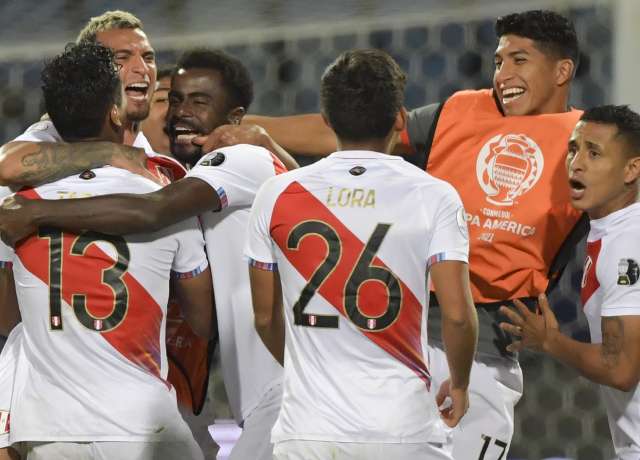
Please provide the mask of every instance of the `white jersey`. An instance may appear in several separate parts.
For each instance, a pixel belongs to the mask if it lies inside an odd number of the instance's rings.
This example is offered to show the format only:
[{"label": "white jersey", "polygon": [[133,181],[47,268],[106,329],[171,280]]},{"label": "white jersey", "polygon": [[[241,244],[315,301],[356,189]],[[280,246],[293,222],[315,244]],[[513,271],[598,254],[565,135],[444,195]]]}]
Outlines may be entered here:
[{"label": "white jersey", "polygon": [[260,186],[268,179],[285,170],[281,162],[266,149],[249,145],[238,145],[217,150],[203,156],[187,176],[203,180],[213,188],[219,196],[222,206],[221,212],[207,212],[201,216],[208,255],[211,261],[219,334],[222,373],[229,402],[236,421],[240,423],[247,417],[268,391],[282,380],[282,368],[265,347],[255,330],[248,270],[243,251],[251,205]]},{"label": "white jersey", "polygon": [[[602,218],[591,221],[591,227],[587,242],[587,255],[584,272],[581,295],[585,314],[588,320],[592,343],[602,343],[601,317],[640,315],[640,249],[637,240],[640,229],[640,203],[636,203]],[[630,451],[640,457],[640,385],[628,393],[606,386],[601,386],[614,445],[618,456]]]},{"label": "white jersey", "polygon": [[16,363],[20,352],[20,348],[22,332],[22,324],[18,323],[13,329],[9,335],[0,353],[0,388],[4,390],[0,392],[0,448],[4,448],[11,445],[10,434],[10,410]]},{"label": "white jersey", "polygon": [[[38,142],[64,142],[51,120],[47,119],[36,122],[31,125],[20,135],[12,141]],[[148,156],[152,157],[158,155],[153,150],[150,144],[144,135],[142,131],[139,131],[132,145],[133,147],[142,148]]]},{"label": "white jersey", "polygon": [[[117,237],[90,232],[74,235],[50,228],[41,228],[38,233],[17,246],[13,266],[23,325],[23,331],[11,403],[11,441],[133,441],[182,440],[188,430],[177,409],[175,392],[166,380],[168,368],[165,346],[166,307],[169,293],[169,277],[172,270],[180,276],[193,276],[208,267],[204,243],[197,219],[192,218],[152,234]],[[109,194],[115,190],[125,193],[146,193],[159,189],[158,184],[118,168],[104,167],[66,178],[22,193],[31,198],[58,199]]]},{"label": "white jersey", "polygon": [[[13,251],[0,240],[0,268],[10,267],[12,258]],[[8,187],[0,186],[0,204],[8,197],[13,193]],[[1,392],[1,386],[0,389]]]},{"label": "white jersey", "polygon": [[439,417],[428,369],[426,327],[428,302],[427,275],[430,265],[443,260],[468,261],[468,239],[461,200],[450,185],[427,174],[398,157],[365,151],[342,151],[314,164],[269,180],[259,192],[253,207],[245,253],[254,267],[278,270],[282,282],[286,336],[283,404],[272,434],[272,442],[296,439],[339,442],[413,443],[444,442],[444,426]]}]

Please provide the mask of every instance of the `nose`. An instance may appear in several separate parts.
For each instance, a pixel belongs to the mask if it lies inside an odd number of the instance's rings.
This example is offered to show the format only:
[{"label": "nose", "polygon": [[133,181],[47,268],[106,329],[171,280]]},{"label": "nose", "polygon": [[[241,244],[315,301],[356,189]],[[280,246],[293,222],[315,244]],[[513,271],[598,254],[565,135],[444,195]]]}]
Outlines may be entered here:
[{"label": "nose", "polygon": [[507,61],[503,61],[500,66],[496,68],[494,75],[494,80],[497,87],[500,87],[500,85],[505,84],[513,77],[513,68]]},{"label": "nose", "polygon": [[583,160],[585,155],[579,148],[572,156],[567,156],[567,165],[569,173],[572,173],[578,171],[582,171],[584,168],[584,164]]},{"label": "nose", "polygon": [[131,67],[131,71],[136,73],[140,75],[146,75],[149,71],[150,67],[148,62],[146,62],[143,56],[136,54],[130,58],[130,63]]}]

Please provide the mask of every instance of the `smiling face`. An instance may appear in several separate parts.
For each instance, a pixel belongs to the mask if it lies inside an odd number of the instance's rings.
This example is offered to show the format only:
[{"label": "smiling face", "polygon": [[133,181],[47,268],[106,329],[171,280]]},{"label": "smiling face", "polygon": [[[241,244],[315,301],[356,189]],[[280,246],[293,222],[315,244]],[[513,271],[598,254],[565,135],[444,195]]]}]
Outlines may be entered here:
[{"label": "smiling face", "polygon": [[195,136],[208,134],[218,127],[229,122],[228,118],[230,111],[227,94],[219,71],[201,68],[191,68],[189,69],[180,69],[173,77],[169,94],[169,107],[167,115],[167,129],[169,136],[171,152],[180,162],[195,164],[202,154],[200,147],[191,143]]},{"label": "smiling face", "polygon": [[567,160],[571,202],[576,209],[586,211],[592,219],[599,219],[636,201],[637,189],[635,185],[637,172],[630,164],[639,159],[630,157],[627,153],[629,147],[623,137],[619,135],[618,128],[613,124],[579,121],[574,130],[569,141]]},{"label": "smiling face", "polygon": [[[557,60],[537,48],[533,40],[510,34],[501,36],[495,55],[495,69],[493,81],[495,90],[505,115],[510,116],[532,115],[565,112],[567,107],[568,85],[573,68],[568,60]],[[567,74],[566,65],[571,65],[571,71]]]},{"label": "smiling face", "polygon": [[144,32],[137,28],[125,28],[121,29],[114,29],[98,32],[96,38],[98,42],[112,49],[116,63],[120,66],[119,75],[122,82],[127,99],[126,105],[127,109],[126,115],[129,122],[134,122],[143,120],[148,116],[152,95],[156,82],[156,73],[155,54]]}]

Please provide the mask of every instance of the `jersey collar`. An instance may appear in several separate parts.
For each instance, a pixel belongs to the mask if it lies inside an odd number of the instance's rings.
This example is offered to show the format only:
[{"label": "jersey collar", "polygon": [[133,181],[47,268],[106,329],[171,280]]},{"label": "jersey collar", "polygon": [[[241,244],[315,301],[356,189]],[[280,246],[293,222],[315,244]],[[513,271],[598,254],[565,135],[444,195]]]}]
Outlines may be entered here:
[{"label": "jersey collar", "polygon": [[402,157],[397,155],[391,155],[378,152],[361,150],[344,150],[335,152],[330,155],[331,158],[350,159],[369,159],[392,160],[402,160]]}]

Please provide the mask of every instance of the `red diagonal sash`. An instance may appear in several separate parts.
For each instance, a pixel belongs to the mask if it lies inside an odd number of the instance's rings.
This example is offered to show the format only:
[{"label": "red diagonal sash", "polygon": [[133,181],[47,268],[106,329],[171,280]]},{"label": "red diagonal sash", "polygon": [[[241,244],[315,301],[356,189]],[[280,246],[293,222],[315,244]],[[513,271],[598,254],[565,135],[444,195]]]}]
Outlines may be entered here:
[{"label": "red diagonal sash", "polygon": [[[324,222],[333,228],[340,237],[342,251],[338,263],[317,290],[315,295],[320,295],[346,318],[344,293],[346,284],[365,246],[328,208],[297,182],[293,182],[279,197],[275,204],[272,216],[270,234],[287,259],[306,280],[310,279],[316,270],[324,261],[327,255],[326,241],[318,235],[311,234],[302,240],[297,250],[288,249],[287,242],[291,230],[302,222],[311,220]],[[421,339],[421,328],[423,307],[407,285],[396,276],[401,286],[402,297],[400,312],[395,321],[387,328],[379,331],[372,331],[360,328],[361,333],[380,347],[412,370],[429,386],[430,375],[423,357]],[[358,292],[358,308],[368,316],[378,316],[382,314],[387,305],[387,292],[381,282],[373,281],[363,283]],[[387,268],[383,261],[376,256],[371,265]]]}]

